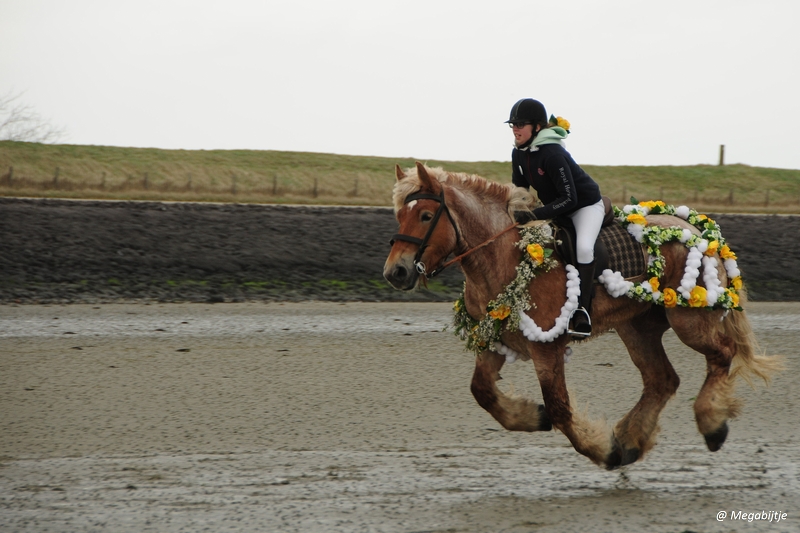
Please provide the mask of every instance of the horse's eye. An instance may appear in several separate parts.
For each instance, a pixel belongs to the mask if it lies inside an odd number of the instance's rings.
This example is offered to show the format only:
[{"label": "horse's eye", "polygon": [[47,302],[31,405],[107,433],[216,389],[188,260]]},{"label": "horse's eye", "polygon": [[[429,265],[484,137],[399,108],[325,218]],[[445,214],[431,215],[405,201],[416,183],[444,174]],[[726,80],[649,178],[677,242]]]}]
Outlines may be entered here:
[{"label": "horse's eye", "polygon": [[426,211],[421,214],[421,218],[420,216],[422,222],[428,222],[433,219],[433,214],[430,212]]}]

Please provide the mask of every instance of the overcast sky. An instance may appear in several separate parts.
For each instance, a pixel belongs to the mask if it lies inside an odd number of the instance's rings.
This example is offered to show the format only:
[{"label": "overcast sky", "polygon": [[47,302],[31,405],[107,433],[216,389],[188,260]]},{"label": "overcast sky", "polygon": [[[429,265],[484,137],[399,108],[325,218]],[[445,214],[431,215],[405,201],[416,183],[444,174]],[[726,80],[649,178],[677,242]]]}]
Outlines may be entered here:
[{"label": "overcast sky", "polygon": [[474,1],[288,0],[244,1],[0,0],[0,94],[24,92],[22,99],[68,133],[67,143],[191,149],[267,149],[464,161],[510,160],[512,133],[503,123],[517,99],[532,96],[573,124],[567,147],[579,163],[603,165],[666,165],[717,164],[720,144],[726,145],[726,163],[800,169],[800,2],[796,0],[578,0]]}]

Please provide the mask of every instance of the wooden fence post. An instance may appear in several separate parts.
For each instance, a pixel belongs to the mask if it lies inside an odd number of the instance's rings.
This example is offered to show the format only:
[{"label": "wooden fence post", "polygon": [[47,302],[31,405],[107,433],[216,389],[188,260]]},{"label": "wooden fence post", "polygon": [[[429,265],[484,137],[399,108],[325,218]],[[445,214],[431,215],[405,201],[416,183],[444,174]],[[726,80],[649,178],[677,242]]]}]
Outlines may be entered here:
[{"label": "wooden fence post", "polygon": [[725,145],[720,145],[719,158],[719,166],[723,166],[724,164],[724,159]]}]

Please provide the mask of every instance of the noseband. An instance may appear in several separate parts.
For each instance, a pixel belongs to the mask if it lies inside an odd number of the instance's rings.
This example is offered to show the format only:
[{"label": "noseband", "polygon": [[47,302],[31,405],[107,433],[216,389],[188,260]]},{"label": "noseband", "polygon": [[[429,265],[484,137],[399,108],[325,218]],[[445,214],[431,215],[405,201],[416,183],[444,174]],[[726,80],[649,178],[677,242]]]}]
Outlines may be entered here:
[{"label": "noseband", "polygon": [[425,250],[428,246],[428,242],[437,225],[442,213],[446,212],[456,233],[456,237],[457,243],[460,239],[458,229],[445,203],[444,188],[442,188],[439,195],[419,192],[410,195],[405,198],[404,205],[414,200],[429,199],[439,202],[439,206],[435,213],[428,230],[423,239],[403,234],[395,234],[390,242],[391,246],[397,241],[404,241],[419,245],[413,263],[416,270],[420,275],[424,275],[428,279],[432,278],[443,270],[447,265],[428,273],[425,264],[421,262],[421,258]]}]

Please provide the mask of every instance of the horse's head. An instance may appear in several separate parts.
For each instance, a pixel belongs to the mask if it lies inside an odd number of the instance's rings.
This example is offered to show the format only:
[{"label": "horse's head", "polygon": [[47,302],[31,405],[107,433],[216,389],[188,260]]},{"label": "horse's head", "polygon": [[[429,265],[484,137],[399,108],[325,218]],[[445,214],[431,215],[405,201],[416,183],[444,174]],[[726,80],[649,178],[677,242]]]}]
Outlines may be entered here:
[{"label": "horse's head", "polygon": [[397,182],[394,189],[394,199],[396,216],[400,226],[399,230],[392,240],[392,248],[384,267],[384,277],[393,287],[403,290],[413,289],[419,283],[421,273],[425,284],[425,275],[429,275],[439,266],[456,247],[459,235],[447,209],[445,187],[429,171],[423,164],[416,163],[416,172],[412,171],[407,175],[397,165],[396,170]]}]

